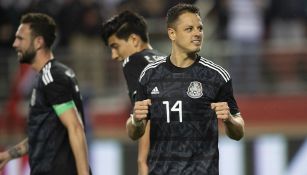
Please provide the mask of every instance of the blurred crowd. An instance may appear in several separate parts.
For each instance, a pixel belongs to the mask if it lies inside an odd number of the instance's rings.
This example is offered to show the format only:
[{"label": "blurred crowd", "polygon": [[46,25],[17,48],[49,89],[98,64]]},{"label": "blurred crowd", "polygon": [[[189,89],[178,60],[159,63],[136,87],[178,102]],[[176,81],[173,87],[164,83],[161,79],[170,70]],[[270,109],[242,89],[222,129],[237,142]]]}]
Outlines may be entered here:
[{"label": "blurred crowd", "polygon": [[[71,37],[76,33],[81,33],[88,37],[99,37],[99,28],[103,20],[108,18],[117,12],[122,10],[129,9],[138,12],[147,18],[156,17],[162,17],[168,8],[169,7],[179,2],[180,1],[148,0],[52,0],[48,1],[40,0],[0,0],[0,46],[9,48],[14,38],[14,34],[19,23],[20,16],[27,12],[41,12],[46,13],[54,17],[59,27],[60,41],[57,42],[61,46],[67,46]],[[193,3],[196,0],[189,0],[185,1]]]},{"label": "blurred crowd", "polygon": [[[301,0],[182,0],[61,0],[0,0],[0,44],[1,68],[0,73],[7,76],[0,78],[1,82],[10,82],[12,72],[8,58],[13,55],[12,45],[21,15],[27,12],[44,12],[54,17],[58,25],[58,38],[56,51],[62,51],[62,56],[70,61],[70,65],[75,69],[80,77],[81,84],[89,84],[95,89],[95,93],[100,95],[103,91],[108,92],[120,83],[120,69],[110,61],[110,53],[103,45],[100,39],[100,28],[103,21],[120,11],[128,9],[139,13],[147,19],[152,42],[154,47],[162,52],[168,53],[167,46],[169,46],[164,23],[164,19],[167,9],[179,2],[196,3],[201,10],[204,17],[205,46],[201,55],[213,57],[208,59],[216,60],[229,70],[234,80],[234,88],[240,93],[252,93],[261,91],[263,85],[267,82],[274,92],[274,83],[285,79],[289,80],[294,77],[304,83],[304,88],[307,87],[307,65],[305,48],[307,36],[307,0]],[[294,56],[288,53],[274,52],[275,45],[279,50],[292,52],[296,48]],[[287,85],[279,86],[287,90],[287,86],[293,89],[293,85]],[[7,88],[7,84],[1,84],[0,89]],[[291,79],[287,84],[294,84]],[[212,41],[220,43],[216,46]],[[294,89],[300,87],[298,84]],[[111,76],[108,72],[113,72]],[[92,80],[87,79],[92,76]]]},{"label": "blurred crowd", "polygon": [[[197,0],[174,0],[170,1],[160,0],[52,0],[48,1],[40,0],[0,0],[0,47],[10,47],[20,17],[23,13],[31,11],[36,12],[44,12],[54,17],[59,25],[59,29],[60,39],[59,44],[63,46],[69,44],[69,39],[75,33],[81,33],[89,37],[99,36],[99,27],[101,22],[117,12],[125,9],[129,9],[138,12],[146,18],[163,18],[167,9],[177,3],[182,2],[195,3]],[[218,22],[217,37],[221,39],[232,39],[240,37],[250,37],[249,39],[257,38],[261,37],[265,38],[278,37],[285,34],[281,29],[275,29],[275,27],[285,27],[286,33],[291,36],[295,35],[297,37],[302,36],[306,38],[307,5],[307,1],[303,0],[294,0],[290,1],[286,0],[198,0],[201,3],[212,7],[208,13],[208,15],[214,16]],[[301,25],[303,31],[297,31],[297,25]],[[247,36],[237,36],[245,34]]]}]

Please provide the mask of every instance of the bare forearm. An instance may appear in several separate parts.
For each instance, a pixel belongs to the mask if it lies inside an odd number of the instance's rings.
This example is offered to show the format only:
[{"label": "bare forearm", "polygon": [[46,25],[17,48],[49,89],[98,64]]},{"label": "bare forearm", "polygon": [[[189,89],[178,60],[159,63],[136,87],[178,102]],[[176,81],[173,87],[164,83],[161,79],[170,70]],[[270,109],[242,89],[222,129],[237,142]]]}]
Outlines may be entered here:
[{"label": "bare forearm", "polygon": [[145,131],[146,122],[145,121],[141,121],[140,125],[136,125],[132,123],[132,118],[130,117],[127,121],[126,126],[129,137],[133,140],[136,140],[143,136],[143,135]]},{"label": "bare forearm", "polygon": [[240,115],[238,116],[234,116],[232,117],[228,120],[224,122],[226,133],[229,137],[235,140],[240,140],[244,135],[244,122],[241,116]]},{"label": "bare forearm", "polygon": [[138,175],[148,175],[148,167],[147,162],[149,150],[150,144],[150,121],[147,122],[149,123],[147,123],[144,135],[139,139],[138,148]]},{"label": "bare forearm", "polygon": [[89,174],[89,168],[88,159],[87,146],[85,135],[82,127],[77,127],[75,128],[70,130],[69,133],[69,137],[71,146],[75,159],[76,167],[77,165],[77,170],[79,175],[85,175]]},{"label": "bare forearm", "polygon": [[138,175],[148,175],[148,166],[146,162],[138,162]]},{"label": "bare forearm", "polygon": [[12,159],[18,158],[28,153],[28,138],[25,139],[18,144],[8,150],[8,152],[11,160]]}]

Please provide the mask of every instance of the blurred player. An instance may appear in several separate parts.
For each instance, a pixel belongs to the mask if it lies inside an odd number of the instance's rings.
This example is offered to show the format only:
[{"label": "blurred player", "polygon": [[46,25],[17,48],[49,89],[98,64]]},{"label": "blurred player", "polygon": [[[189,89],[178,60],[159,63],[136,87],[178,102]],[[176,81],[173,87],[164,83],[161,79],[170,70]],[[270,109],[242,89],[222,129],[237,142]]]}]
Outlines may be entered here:
[{"label": "blurred player", "polygon": [[[154,175],[159,174],[176,175],[180,174],[191,175],[219,175],[218,128],[218,118],[223,121],[228,136],[233,139],[240,140],[244,134],[244,122],[241,116],[233,94],[231,78],[227,71],[220,66],[202,57],[197,54],[201,49],[203,37],[203,26],[198,8],[192,5],[184,4],[178,4],[170,9],[167,14],[167,21],[168,35],[172,43],[172,48],[170,56],[149,65],[142,72],[139,80],[140,85],[137,91],[136,100],[133,114],[137,127],[142,129],[147,124],[147,120],[150,119],[150,149],[148,159],[149,174]],[[134,132],[136,138],[139,136],[139,132]]]},{"label": "blurred player", "polygon": [[7,162],[13,159],[18,158],[29,153],[29,160],[31,175],[74,175],[78,174],[86,175],[90,174],[86,140],[84,130],[84,117],[80,92],[74,72],[69,68],[56,60],[51,50],[51,47],[56,37],[56,25],[53,19],[45,14],[37,13],[29,13],[22,16],[20,25],[16,33],[13,46],[17,51],[19,62],[23,64],[29,64],[37,73],[31,98],[30,105],[30,110],[28,120],[28,137],[15,146],[5,151],[0,153],[0,169],[2,169]]},{"label": "blurred player", "polygon": [[[133,106],[135,101],[135,96],[138,83],[138,79],[142,70],[146,67],[148,63],[153,62],[161,58],[161,54],[154,50],[152,48],[149,42],[148,32],[147,29],[147,25],[143,17],[135,13],[129,11],[125,11],[115,16],[114,16],[104,23],[102,27],[102,38],[105,44],[111,48],[112,55],[112,59],[123,63],[123,71],[127,84],[129,92],[129,97]],[[138,162],[138,167],[139,175],[144,175],[148,174],[147,165],[147,158],[149,146],[149,124],[144,135],[139,141]],[[134,119],[130,117],[127,121],[127,128],[135,125]],[[136,139],[128,132],[129,136],[134,140]],[[141,134],[143,135],[145,128],[144,129]]]}]

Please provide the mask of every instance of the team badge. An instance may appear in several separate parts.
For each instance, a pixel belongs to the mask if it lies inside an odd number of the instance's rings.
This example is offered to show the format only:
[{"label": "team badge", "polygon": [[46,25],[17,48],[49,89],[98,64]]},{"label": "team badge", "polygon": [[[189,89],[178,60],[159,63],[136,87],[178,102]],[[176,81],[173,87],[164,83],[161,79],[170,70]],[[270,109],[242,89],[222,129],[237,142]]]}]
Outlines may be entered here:
[{"label": "team badge", "polygon": [[194,82],[191,82],[188,88],[187,95],[192,98],[200,98],[203,94],[202,85],[201,83],[197,81],[192,81]]}]

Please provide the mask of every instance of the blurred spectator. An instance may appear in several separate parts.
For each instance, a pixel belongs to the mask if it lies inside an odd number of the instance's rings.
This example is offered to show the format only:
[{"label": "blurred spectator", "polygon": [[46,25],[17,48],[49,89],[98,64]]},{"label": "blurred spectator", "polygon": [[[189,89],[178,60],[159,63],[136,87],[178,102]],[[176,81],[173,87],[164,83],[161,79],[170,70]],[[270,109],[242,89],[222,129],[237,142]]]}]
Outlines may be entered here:
[{"label": "blurred spectator", "polygon": [[64,1],[58,14],[57,15],[56,20],[59,26],[60,30],[59,29],[60,38],[59,45],[64,46],[68,46],[69,43],[72,35],[78,30],[80,26],[81,12],[82,7],[80,2],[77,0],[64,0]]},{"label": "blurred spectator", "polygon": [[81,20],[80,32],[85,35],[89,37],[98,37],[100,33],[100,25],[102,22],[102,20],[99,13],[100,9],[95,3],[85,6],[82,13]]},{"label": "blurred spectator", "polygon": [[179,3],[188,3],[193,4],[198,0],[174,0],[170,1],[160,0],[123,0],[119,3],[118,7],[118,11],[129,10],[131,10],[138,13],[146,18],[164,18],[168,9],[173,6]]},{"label": "blurred spectator", "polygon": [[7,15],[7,11],[0,7],[0,17],[1,15],[0,22],[0,47],[5,48],[9,48],[13,40],[14,32],[14,27],[9,18]]},{"label": "blurred spectator", "polygon": [[234,89],[240,92],[256,92],[260,87],[260,61],[261,61],[259,53],[260,53],[263,31],[263,21],[261,4],[261,0],[229,0],[228,5],[229,16],[227,31],[228,37],[231,43],[232,53],[230,60],[229,68],[233,78]]},{"label": "blurred spectator", "polygon": [[139,13],[146,18],[153,18],[164,17],[166,12],[166,6],[168,1],[162,0],[137,0],[139,5],[140,5],[140,11]]},{"label": "blurred spectator", "polygon": [[276,39],[281,38],[289,40],[301,40],[307,37],[307,0],[290,0],[292,1],[284,0],[269,0],[268,7],[266,10],[265,17],[266,35],[265,35],[267,39]]},{"label": "blurred spectator", "polygon": [[307,61],[306,56],[307,58],[307,52],[306,54],[302,54],[299,59],[299,61],[298,61],[296,66],[297,68],[297,74],[299,79],[301,80],[305,90],[307,90]]}]

